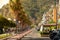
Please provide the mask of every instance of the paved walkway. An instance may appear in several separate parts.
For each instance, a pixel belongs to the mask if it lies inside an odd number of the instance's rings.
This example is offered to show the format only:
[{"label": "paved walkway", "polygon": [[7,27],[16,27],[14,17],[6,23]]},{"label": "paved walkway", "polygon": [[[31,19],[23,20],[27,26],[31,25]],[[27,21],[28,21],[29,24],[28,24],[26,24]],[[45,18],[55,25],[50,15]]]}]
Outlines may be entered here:
[{"label": "paved walkway", "polygon": [[22,34],[13,35],[10,37],[8,37],[4,39],[3,40],[7,39],[5,40],[17,40],[23,38],[23,37],[31,32],[32,32],[33,27],[32,29],[26,31],[21,33]]},{"label": "paved walkway", "polygon": [[32,32],[25,36],[26,37],[38,38],[42,37],[41,36],[39,32],[38,34],[38,32],[34,27],[32,31]]},{"label": "paved walkway", "polygon": [[21,39],[23,40],[50,40],[49,37],[41,37],[40,33],[38,33],[38,31],[34,28],[31,33],[27,34],[29,35],[23,36],[25,37]]}]

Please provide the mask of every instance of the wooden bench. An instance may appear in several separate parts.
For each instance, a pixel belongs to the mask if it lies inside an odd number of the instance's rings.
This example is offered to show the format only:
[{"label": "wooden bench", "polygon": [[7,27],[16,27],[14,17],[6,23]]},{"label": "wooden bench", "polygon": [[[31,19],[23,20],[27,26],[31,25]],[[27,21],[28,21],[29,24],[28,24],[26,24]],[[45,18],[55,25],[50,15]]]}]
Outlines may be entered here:
[{"label": "wooden bench", "polygon": [[21,40],[23,37],[33,31],[31,30],[33,29],[29,30],[21,34],[18,34],[9,38],[5,39],[8,40]]}]

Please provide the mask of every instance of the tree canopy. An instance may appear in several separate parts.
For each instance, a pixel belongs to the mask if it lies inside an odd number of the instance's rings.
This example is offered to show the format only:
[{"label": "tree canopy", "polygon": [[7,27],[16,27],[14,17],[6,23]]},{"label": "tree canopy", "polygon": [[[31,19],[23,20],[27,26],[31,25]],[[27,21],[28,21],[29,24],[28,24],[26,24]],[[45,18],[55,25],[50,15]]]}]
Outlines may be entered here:
[{"label": "tree canopy", "polygon": [[10,0],[10,7],[14,13],[12,14],[15,14],[16,20],[21,21],[21,23],[24,23],[25,25],[25,23],[29,25],[31,24],[31,20],[30,22],[29,18],[23,9],[22,4],[21,6],[21,1],[19,0]]}]

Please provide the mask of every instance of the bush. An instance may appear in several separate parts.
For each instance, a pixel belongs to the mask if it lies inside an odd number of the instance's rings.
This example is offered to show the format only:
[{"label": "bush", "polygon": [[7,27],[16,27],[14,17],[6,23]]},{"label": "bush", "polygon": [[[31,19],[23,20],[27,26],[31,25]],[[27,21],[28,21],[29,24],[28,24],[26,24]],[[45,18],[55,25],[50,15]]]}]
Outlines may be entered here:
[{"label": "bush", "polygon": [[1,34],[0,36],[0,40],[1,39],[5,38],[12,35],[10,34]]},{"label": "bush", "polygon": [[13,22],[8,20],[2,16],[0,14],[0,34],[4,32],[3,31],[4,26],[9,27],[15,27],[17,25]]}]

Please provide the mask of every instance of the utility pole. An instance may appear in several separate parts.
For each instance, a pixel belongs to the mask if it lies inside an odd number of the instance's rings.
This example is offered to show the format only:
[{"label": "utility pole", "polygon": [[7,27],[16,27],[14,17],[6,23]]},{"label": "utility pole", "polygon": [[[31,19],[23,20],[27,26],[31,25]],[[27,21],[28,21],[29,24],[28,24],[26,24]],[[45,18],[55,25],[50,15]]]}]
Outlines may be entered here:
[{"label": "utility pole", "polygon": [[56,24],[56,29],[58,29],[57,22],[57,0],[54,0],[54,7],[53,12],[54,18],[53,19]]},{"label": "utility pole", "polygon": [[58,14],[57,7],[57,0],[55,0],[56,2],[55,4],[56,8],[56,27],[58,30],[58,20],[57,16]]}]

